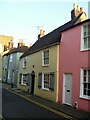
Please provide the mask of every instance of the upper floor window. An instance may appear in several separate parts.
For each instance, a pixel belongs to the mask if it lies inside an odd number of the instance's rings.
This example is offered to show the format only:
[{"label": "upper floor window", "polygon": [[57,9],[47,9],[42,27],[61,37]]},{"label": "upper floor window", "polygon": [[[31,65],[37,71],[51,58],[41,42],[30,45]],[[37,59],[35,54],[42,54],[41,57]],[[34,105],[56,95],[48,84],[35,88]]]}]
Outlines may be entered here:
[{"label": "upper floor window", "polygon": [[82,38],[81,49],[84,50],[90,50],[90,24],[87,24],[83,26],[83,31]]},{"label": "upper floor window", "polygon": [[10,62],[12,62],[13,57],[11,53],[10,58]]},{"label": "upper floor window", "polygon": [[43,50],[43,66],[48,66],[49,64],[49,50],[45,50],[44,52]]},{"label": "upper floor window", "polygon": [[88,98],[86,99],[90,99],[90,69],[86,68],[88,69],[81,69],[81,87],[80,85],[81,89],[81,94],[80,92],[81,97]]},{"label": "upper floor window", "polygon": [[26,68],[26,63],[27,57],[24,57],[23,64],[23,68]]}]

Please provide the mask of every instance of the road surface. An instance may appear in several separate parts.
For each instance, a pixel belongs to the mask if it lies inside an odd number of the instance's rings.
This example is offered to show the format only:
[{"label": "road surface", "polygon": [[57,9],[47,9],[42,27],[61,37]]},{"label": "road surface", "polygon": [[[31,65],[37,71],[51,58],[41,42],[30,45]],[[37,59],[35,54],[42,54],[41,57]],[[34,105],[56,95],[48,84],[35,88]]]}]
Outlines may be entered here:
[{"label": "road surface", "polygon": [[59,120],[63,118],[61,116],[54,113],[42,107],[40,107],[40,106],[33,103],[29,101],[28,101],[25,99],[7,90],[3,88],[2,91],[2,114],[4,118],[13,118],[11,119],[16,118],[23,118],[21,119],[26,118],[24,119],[29,118],[52,118],[57,119]]}]

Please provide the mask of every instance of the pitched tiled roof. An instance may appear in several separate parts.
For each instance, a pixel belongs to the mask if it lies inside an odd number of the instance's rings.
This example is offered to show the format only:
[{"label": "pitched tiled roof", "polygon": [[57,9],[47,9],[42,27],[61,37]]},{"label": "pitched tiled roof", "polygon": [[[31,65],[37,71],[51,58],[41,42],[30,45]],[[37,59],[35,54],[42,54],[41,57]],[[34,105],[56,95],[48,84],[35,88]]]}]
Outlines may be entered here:
[{"label": "pitched tiled roof", "polygon": [[61,39],[61,32],[62,32],[72,27],[73,27],[76,22],[80,17],[82,14],[79,15],[79,16],[74,19],[59,27],[48,34],[40,38],[26,51],[20,58],[22,58],[27,56],[31,54],[41,50],[45,48],[47,48],[53,45],[59,44]]},{"label": "pitched tiled roof", "polygon": [[14,48],[10,50],[7,54],[3,54],[5,55],[3,56],[8,55],[19,52],[22,53],[23,53],[28,50],[28,47],[26,46],[19,46],[21,47]]}]

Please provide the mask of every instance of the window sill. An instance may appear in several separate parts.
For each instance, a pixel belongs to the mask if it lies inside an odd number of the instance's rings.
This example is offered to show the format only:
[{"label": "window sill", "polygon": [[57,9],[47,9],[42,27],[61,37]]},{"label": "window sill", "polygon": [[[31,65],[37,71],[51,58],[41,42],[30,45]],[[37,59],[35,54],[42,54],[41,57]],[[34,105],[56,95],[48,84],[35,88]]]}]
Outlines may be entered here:
[{"label": "window sill", "polygon": [[44,67],[49,67],[49,64],[45,65],[41,65]]},{"label": "window sill", "polygon": [[27,86],[27,84],[23,84],[21,83],[22,86]]},{"label": "window sill", "polygon": [[90,51],[90,49],[83,49],[79,51],[82,51],[80,52]]},{"label": "window sill", "polygon": [[41,90],[49,91],[49,89],[47,88],[42,88]]},{"label": "window sill", "polygon": [[82,99],[90,100],[90,97],[84,96],[80,96],[81,100]]},{"label": "window sill", "polygon": [[23,67],[23,69],[26,69],[26,67]]}]

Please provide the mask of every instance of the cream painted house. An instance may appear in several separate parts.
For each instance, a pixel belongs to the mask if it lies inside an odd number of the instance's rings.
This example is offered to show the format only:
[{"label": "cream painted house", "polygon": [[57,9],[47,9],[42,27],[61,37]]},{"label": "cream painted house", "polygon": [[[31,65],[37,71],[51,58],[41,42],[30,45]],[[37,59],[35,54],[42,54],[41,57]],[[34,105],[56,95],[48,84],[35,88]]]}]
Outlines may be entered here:
[{"label": "cream painted house", "polygon": [[[18,84],[18,88],[21,89],[28,91],[32,94],[34,94],[41,97],[54,101],[56,101],[58,100],[57,96],[58,92],[58,68],[59,52],[59,47],[60,39],[61,35],[57,31],[54,31],[38,39],[32,47],[21,56],[19,69]],[[57,34],[55,33],[57,32]]]}]

